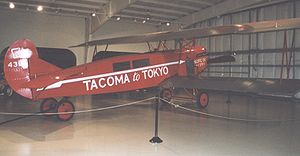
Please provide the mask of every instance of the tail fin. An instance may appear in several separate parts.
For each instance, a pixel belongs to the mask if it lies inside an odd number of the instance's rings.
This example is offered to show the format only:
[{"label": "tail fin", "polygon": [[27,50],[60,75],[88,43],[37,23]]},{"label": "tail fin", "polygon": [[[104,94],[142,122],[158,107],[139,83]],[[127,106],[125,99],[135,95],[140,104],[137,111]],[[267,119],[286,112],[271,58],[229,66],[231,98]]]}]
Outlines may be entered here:
[{"label": "tail fin", "polygon": [[34,97],[35,91],[31,88],[27,88],[21,87],[33,79],[40,75],[59,70],[61,69],[40,59],[39,58],[37,50],[33,42],[27,39],[16,40],[13,44],[11,44],[5,56],[4,63],[4,72],[6,80],[12,89],[17,93],[27,98],[31,99],[35,99]]}]

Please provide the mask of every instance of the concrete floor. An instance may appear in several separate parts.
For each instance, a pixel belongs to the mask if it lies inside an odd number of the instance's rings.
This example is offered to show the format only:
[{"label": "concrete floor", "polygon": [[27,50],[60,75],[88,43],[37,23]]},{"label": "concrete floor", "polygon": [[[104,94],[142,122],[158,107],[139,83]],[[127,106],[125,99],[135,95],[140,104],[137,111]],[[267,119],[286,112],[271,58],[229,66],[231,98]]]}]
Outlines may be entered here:
[{"label": "concrete floor", "polygon": [[[148,141],[153,137],[154,131],[154,110],[151,102],[146,102],[138,105],[91,113],[77,114],[70,122],[61,122],[52,117],[43,117],[39,116],[27,117],[19,120],[2,123],[17,117],[0,115],[0,156],[14,156],[18,155],[25,156],[46,156],[59,155],[84,156],[115,155],[134,156],[147,155],[151,156],[156,155],[172,156],[177,155],[183,156],[187,155],[234,156],[270,155],[275,156],[295,156],[300,154],[300,108],[299,104],[283,100],[264,99],[260,98],[235,95],[231,97],[232,104],[225,104],[226,96],[221,94],[214,93],[210,93],[210,104],[204,112],[221,115],[227,117],[232,117],[248,119],[271,120],[284,120],[281,122],[247,122],[235,121],[209,117],[185,111],[166,105],[162,106],[160,113],[159,124],[159,136],[164,142],[160,144],[152,144]],[[76,105],[77,110],[81,110],[109,106],[145,98],[144,96],[139,96],[135,99],[109,95],[111,96],[96,95],[98,96],[87,96],[77,97],[72,99]],[[39,106],[37,101],[33,103],[20,97],[15,96],[11,99],[0,97],[0,108],[1,112],[33,112],[38,111]],[[188,102],[180,102],[176,102],[193,109],[198,109]],[[147,93],[146,97],[151,97],[151,93]],[[289,119],[297,119],[293,121],[285,121]]]}]

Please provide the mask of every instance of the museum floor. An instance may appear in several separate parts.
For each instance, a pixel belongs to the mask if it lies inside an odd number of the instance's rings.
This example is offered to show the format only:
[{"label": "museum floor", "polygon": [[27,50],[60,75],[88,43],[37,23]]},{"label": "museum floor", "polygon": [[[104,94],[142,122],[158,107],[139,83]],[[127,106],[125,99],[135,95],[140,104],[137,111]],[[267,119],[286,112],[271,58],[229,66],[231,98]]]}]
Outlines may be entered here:
[{"label": "museum floor", "polygon": [[[97,156],[102,155],[109,156],[113,155],[132,156],[151,156],[155,155],[164,156],[197,156],[201,155],[218,156],[249,156],[264,155],[281,156],[285,155],[294,156],[299,155],[300,151],[300,104],[280,99],[264,99],[255,97],[241,96],[235,95],[231,97],[231,104],[226,104],[226,96],[218,93],[210,93],[210,103],[206,110],[198,109],[188,102],[182,102],[176,101],[177,104],[182,104],[187,107],[208,113],[219,115],[226,117],[262,120],[257,122],[243,121],[239,121],[210,117],[172,107],[169,105],[162,105],[159,116],[159,136],[164,142],[160,144],[152,144],[148,141],[153,137],[154,131],[154,111],[152,101],[146,102],[136,105],[90,113],[76,114],[72,120],[68,122],[62,122],[53,117],[34,116],[28,117],[13,121],[5,122],[20,116],[14,116],[0,115],[0,156],[52,156],[56,155],[71,156]],[[127,103],[136,100],[151,97],[151,93],[147,93],[142,96],[138,96],[129,99],[128,97],[112,95],[83,96],[71,99],[76,105],[76,110],[83,110],[103,107]],[[16,96],[11,99],[0,97],[0,108],[1,112],[31,112],[38,111],[39,106],[37,102],[33,103]],[[273,122],[265,121],[267,120],[273,120]]]}]

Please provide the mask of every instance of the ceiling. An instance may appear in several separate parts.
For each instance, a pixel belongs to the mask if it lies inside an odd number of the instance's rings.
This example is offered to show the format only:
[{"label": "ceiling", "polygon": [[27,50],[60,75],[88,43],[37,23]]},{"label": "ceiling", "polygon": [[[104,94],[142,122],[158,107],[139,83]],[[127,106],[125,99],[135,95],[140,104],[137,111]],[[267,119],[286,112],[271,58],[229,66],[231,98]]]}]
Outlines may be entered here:
[{"label": "ceiling", "polygon": [[55,14],[65,16],[70,16],[87,17],[91,15],[92,13],[96,12],[99,14],[103,13],[102,11],[105,6],[109,4],[110,0],[1,0],[0,3],[0,7],[3,8],[9,9],[9,3],[12,2],[15,4],[15,9],[19,11],[21,11],[38,12],[36,8],[40,5],[44,7],[43,11],[41,12],[45,13],[50,14]]},{"label": "ceiling", "polygon": [[[170,22],[203,9],[210,7],[225,0],[132,0],[126,7],[124,7],[117,12],[109,15],[112,20],[122,19],[123,20],[129,20],[134,22],[138,22],[157,25],[163,23]],[[9,2],[14,2],[16,7],[14,8],[19,11],[24,11],[37,12],[36,7],[41,4],[44,8],[43,13],[54,14],[65,16],[71,16],[86,17],[91,16],[92,13],[99,15],[108,13],[110,11],[106,11],[109,6],[114,1],[121,1],[119,0],[0,0],[0,7],[3,8],[9,9]]]},{"label": "ceiling", "polygon": [[[214,17],[251,6],[256,5],[260,5],[283,1],[288,1],[286,0],[253,0],[249,1],[243,0],[0,0],[0,9],[10,9],[8,4],[12,1],[15,5],[15,10],[19,11],[28,12],[51,14],[63,16],[72,16],[91,19],[92,32],[94,32],[101,27],[101,25],[110,20],[123,20],[131,22],[142,23],[158,26],[164,26],[170,23],[180,25],[185,27],[194,23],[198,20],[202,20]],[[44,7],[43,11],[38,12],[36,7],[40,5]],[[92,17],[93,12],[96,16]]]},{"label": "ceiling", "polygon": [[137,22],[146,22],[152,24],[158,25],[158,24],[170,22],[183,17],[191,14],[198,11],[212,6],[225,0],[138,0],[122,10],[118,13],[113,16],[113,18],[122,17],[120,18],[125,19]]}]

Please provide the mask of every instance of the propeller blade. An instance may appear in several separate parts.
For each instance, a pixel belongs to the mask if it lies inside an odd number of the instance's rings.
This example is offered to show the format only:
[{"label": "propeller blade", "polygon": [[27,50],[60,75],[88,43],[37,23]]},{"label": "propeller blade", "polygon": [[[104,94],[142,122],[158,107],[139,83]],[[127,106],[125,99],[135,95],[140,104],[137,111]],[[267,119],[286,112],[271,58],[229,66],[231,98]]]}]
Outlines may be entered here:
[{"label": "propeller blade", "polygon": [[235,60],[235,58],[233,56],[229,55],[224,55],[226,56],[222,56],[208,59],[208,63],[207,61],[208,64],[215,63],[221,63],[230,62],[234,62]]}]

